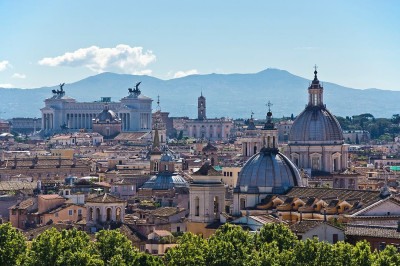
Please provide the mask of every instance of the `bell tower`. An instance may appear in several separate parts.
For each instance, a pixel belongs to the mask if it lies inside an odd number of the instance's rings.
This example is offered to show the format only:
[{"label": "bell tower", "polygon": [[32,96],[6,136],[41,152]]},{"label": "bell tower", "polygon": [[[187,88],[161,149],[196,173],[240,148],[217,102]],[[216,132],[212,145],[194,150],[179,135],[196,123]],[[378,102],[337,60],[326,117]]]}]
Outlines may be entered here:
[{"label": "bell tower", "polygon": [[206,118],[206,98],[201,94],[200,98],[199,96],[198,99],[198,119],[201,120],[205,120]]}]

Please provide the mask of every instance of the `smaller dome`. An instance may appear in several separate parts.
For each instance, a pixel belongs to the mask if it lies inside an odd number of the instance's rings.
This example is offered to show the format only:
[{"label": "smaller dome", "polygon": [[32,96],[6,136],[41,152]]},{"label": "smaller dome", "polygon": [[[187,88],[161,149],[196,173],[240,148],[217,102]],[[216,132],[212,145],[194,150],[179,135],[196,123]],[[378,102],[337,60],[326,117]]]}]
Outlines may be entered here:
[{"label": "smaller dome", "polygon": [[264,148],[260,152],[252,156],[245,164],[239,174],[235,191],[241,193],[262,193],[283,194],[291,188],[295,186],[300,186],[302,185],[299,171],[295,165],[285,156],[279,152],[276,148]]},{"label": "smaller dome", "polygon": [[98,116],[94,119],[96,123],[105,123],[120,122],[120,120],[118,116],[116,115],[114,111],[110,110],[109,109],[107,105],[106,105],[101,113],[97,115]]},{"label": "smaller dome", "polygon": [[166,173],[160,173],[154,176],[152,176],[147,182],[146,181],[142,187],[143,189],[162,190],[174,189],[183,188],[189,188],[189,183],[181,176],[177,174],[173,173],[174,174]]}]

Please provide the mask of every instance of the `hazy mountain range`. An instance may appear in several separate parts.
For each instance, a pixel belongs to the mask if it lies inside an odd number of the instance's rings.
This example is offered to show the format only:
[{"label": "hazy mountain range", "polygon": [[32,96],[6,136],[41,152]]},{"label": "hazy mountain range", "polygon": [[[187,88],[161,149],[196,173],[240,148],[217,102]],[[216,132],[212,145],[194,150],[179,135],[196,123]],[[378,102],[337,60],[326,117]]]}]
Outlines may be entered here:
[{"label": "hazy mountain range", "polygon": [[[153,98],[153,110],[157,104],[157,96],[159,94],[161,110],[170,112],[170,116],[188,116],[194,119],[197,115],[197,97],[202,93],[207,99],[207,118],[219,117],[248,118],[253,110],[255,118],[264,118],[267,111],[266,103],[270,100],[273,104],[272,110],[275,117],[297,115],[303,110],[308,100],[307,88],[313,76],[311,72],[308,80],[283,70],[267,69],[261,72],[250,74],[219,74],[193,75],[175,79],[163,80],[148,76],[140,76],[110,73],[102,73],[64,86],[67,95],[79,101],[97,101],[103,96],[111,96],[113,101],[117,101],[128,94],[128,88],[133,88],[136,82],[141,81],[140,88],[143,94]],[[371,113],[376,117],[389,117],[399,112],[400,91],[394,91],[375,89],[369,89],[361,90],[344,87],[333,83],[323,82],[324,88],[324,101],[328,108],[333,114],[341,116],[349,116],[364,113]],[[58,86],[33,89],[0,89],[0,118],[25,117],[40,117],[40,108],[44,107],[44,99],[52,96],[51,89],[58,89]]]}]

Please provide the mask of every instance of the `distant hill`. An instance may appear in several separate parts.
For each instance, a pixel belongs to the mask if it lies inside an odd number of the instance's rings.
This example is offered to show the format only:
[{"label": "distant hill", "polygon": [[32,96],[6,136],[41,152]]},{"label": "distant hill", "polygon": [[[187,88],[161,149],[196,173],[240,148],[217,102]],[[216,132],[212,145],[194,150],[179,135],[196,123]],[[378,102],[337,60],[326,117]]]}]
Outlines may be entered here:
[{"label": "distant hill", "polygon": [[[253,110],[255,118],[265,118],[266,104],[270,100],[273,104],[272,109],[275,117],[295,115],[300,114],[308,100],[307,90],[310,80],[296,76],[284,70],[272,69],[267,69],[261,72],[250,74],[219,74],[193,75],[175,79],[163,80],[148,76],[140,76],[110,73],[102,73],[70,84],[66,84],[64,88],[67,95],[79,101],[97,101],[103,96],[110,96],[114,102],[127,95],[127,89],[133,87],[136,82],[141,81],[140,88],[143,94],[154,99],[153,109],[156,107],[157,95],[160,95],[161,109],[170,112],[170,116],[188,116],[194,118],[197,114],[197,97],[202,93],[207,99],[207,117],[211,118],[216,117],[248,118]],[[341,116],[370,113],[377,117],[390,117],[396,113],[400,113],[399,107],[400,91],[394,91],[374,89],[358,90],[323,81],[324,89],[324,101],[328,108],[333,114]],[[33,89],[0,89],[0,118],[25,117],[40,117],[40,110],[44,105],[44,99],[52,95],[51,91],[59,86]],[[309,79],[314,78],[311,73]]]}]

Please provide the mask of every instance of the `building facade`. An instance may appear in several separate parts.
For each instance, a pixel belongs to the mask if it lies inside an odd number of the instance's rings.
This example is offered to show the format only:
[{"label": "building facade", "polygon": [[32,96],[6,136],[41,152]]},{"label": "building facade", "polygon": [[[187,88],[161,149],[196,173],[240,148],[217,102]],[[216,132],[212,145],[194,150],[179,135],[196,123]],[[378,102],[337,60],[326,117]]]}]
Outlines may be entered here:
[{"label": "building facade", "polygon": [[45,100],[45,107],[41,109],[42,117],[42,131],[46,134],[50,134],[64,130],[69,130],[76,131],[82,129],[92,130],[92,120],[96,118],[98,114],[102,112],[105,104],[121,119],[123,132],[146,131],[151,131],[152,107],[152,99],[141,94],[137,84],[135,89],[129,89],[129,94],[118,102],[111,102],[111,97],[102,97],[101,101],[89,102],[78,102],[73,98],[66,96],[61,83],[60,90],[53,90],[53,96]]},{"label": "building facade", "polygon": [[231,131],[234,125],[233,120],[225,118],[208,119],[206,115],[206,99],[202,94],[198,99],[198,115],[197,119],[189,119],[185,121],[185,125],[184,127],[186,135],[190,138],[201,139],[206,139],[214,141],[217,140],[228,140],[231,136]]}]

